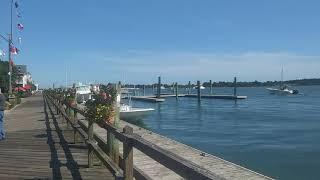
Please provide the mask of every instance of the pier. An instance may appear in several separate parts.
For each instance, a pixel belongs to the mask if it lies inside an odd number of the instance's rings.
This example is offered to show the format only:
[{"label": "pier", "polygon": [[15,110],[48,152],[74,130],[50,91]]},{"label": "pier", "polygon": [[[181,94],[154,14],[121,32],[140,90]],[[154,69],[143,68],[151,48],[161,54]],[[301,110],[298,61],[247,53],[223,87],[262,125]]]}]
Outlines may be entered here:
[{"label": "pier", "polygon": [[[198,95],[196,94],[177,94],[179,95],[171,94],[163,94],[162,96],[161,94],[159,98],[155,96],[132,96],[131,99],[134,100],[139,101],[156,102],[164,102],[165,100],[165,98],[176,97],[181,97],[194,98],[198,98]],[[246,99],[247,97],[247,96],[229,95],[220,95],[216,94],[218,95],[201,95],[201,99],[224,99],[235,100],[239,100]]]},{"label": "pier", "polygon": [[[150,131],[125,122],[121,120],[119,129],[112,127],[107,124],[97,124],[88,122],[83,111],[75,107],[71,107],[48,95],[38,95],[26,99],[24,103],[10,112],[6,112],[6,117],[8,138],[0,143],[0,179],[134,179],[248,179],[272,179],[268,177],[201,151]],[[110,143],[108,139],[112,134],[119,142],[119,149],[109,149]]]},{"label": "pier", "polygon": [[161,82],[161,78],[159,75],[157,86],[157,90],[156,94],[147,96],[145,94],[145,85],[143,85],[143,96],[137,96],[135,92],[133,96],[129,97],[133,100],[141,101],[154,102],[156,103],[165,101],[165,98],[174,97],[178,98],[179,97],[197,98],[199,102],[202,99],[217,99],[236,100],[240,100],[247,99],[247,96],[239,96],[237,93],[237,79],[238,78],[234,77],[233,86],[233,94],[214,94],[213,91],[212,80],[209,81],[209,94],[203,94],[201,90],[201,86],[202,86],[200,81],[197,81],[196,87],[197,93],[195,94],[191,94],[191,81],[188,82],[188,93],[186,94],[179,94],[178,89],[179,91],[178,84],[179,83],[173,83],[172,88],[173,92],[171,93],[162,93],[161,90],[162,85]]}]

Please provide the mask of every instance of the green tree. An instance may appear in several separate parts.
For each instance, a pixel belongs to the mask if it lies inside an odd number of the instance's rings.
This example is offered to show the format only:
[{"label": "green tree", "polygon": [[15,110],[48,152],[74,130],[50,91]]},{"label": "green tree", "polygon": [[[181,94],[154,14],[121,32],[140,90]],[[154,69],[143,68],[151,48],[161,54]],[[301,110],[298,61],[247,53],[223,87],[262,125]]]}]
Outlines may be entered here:
[{"label": "green tree", "polygon": [[[9,62],[7,61],[0,61],[0,88],[1,88],[3,92],[7,93],[9,89],[9,74],[8,76],[9,68]],[[16,66],[12,66],[12,86],[13,88],[16,87],[16,81],[18,77],[18,68],[17,70]]]}]

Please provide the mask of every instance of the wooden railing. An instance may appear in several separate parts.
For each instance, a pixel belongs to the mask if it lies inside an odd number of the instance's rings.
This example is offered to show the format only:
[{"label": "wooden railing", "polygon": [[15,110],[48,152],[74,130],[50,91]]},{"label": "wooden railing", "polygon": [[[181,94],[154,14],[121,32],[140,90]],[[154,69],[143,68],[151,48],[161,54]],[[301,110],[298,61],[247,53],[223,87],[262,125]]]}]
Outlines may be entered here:
[{"label": "wooden railing", "polygon": [[[88,120],[88,127],[81,125],[78,121],[78,113],[85,117],[84,111],[76,107],[73,107],[63,103],[54,97],[44,93],[45,98],[51,102],[55,108],[57,113],[61,115],[66,119],[68,126],[73,128],[74,132],[74,142],[76,143],[79,135],[83,138],[88,147],[88,167],[93,167],[94,155],[113,173],[116,179],[132,180],[134,176],[137,179],[151,179],[151,178],[133,165],[133,147],[139,150],[143,153],[179,175],[186,179],[195,179],[199,180],[212,179],[224,179],[213,174],[207,170],[171,152],[164,149],[153,143],[146,140],[134,133],[132,127],[126,126],[121,130],[114,127],[106,123],[99,124],[99,126],[107,130],[108,141],[106,143],[100,139],[95,137],[93,129],[94,122]],[[112,148],[111,142],[109,141],[110,137],[114,137],[123,143],[123,155],[119,155],[119,149]]]}]

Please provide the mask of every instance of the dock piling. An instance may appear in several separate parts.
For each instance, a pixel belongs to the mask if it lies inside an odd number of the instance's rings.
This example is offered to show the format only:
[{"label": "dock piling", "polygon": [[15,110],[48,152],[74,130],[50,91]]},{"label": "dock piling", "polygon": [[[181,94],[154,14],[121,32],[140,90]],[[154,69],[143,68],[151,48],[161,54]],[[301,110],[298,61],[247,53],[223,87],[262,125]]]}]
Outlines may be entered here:
[{"label": "dock piling", "polygon": [[209,83],[210,87],[210,95],[212,95],[212,81],[211,79]]},{"label": "dock piling", "polygon": [[191,92],[191,81],[189,81],[188,86],[188,96]]},{"label": "dock piling", "polygon": [[200,81],[197,81],[197,92],[198,102],[202,101],[201,100],[201,86]]},{"label": "dock piling", "polygon": [[143,85],[143,96],[145,96],[145,85]]},{"label": "dock piling", "polygon": [[178,83],[176,81],[175,86],[175,91],[176,99],[178,99]]},{"label": "dock piling", "polygon": [[161,92],[161,78],[159,75],[158,80],[157,93],[157,98],[160,98]]},{"label": "dock piling", "polygon": [[237,94],[237,79],[238,78],[234,77],[234,95],[236,98]]}]

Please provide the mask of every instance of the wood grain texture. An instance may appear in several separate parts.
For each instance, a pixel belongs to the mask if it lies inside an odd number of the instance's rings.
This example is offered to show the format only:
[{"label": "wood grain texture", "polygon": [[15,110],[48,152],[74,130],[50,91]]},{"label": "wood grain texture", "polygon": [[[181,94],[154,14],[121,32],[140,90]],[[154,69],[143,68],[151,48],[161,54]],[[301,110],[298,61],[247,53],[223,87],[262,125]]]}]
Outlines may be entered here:
[{"label": "wood grain texture", "polygon": [[114,176],[103,166],[96,166],[93,168],[88,168],[87,157],[87,149],[86,145],[81,143],[73,144],[73,131],[67,128],[65,123],[60,123],[63,121],[55,115],[53,106],[49,108],[45,103],[41,95],[28,98],[26,102],[15,109],[14,111],[6,112],[5,118],[7,133],[7,139],[0,142],[0,179],[114,179]]}]

